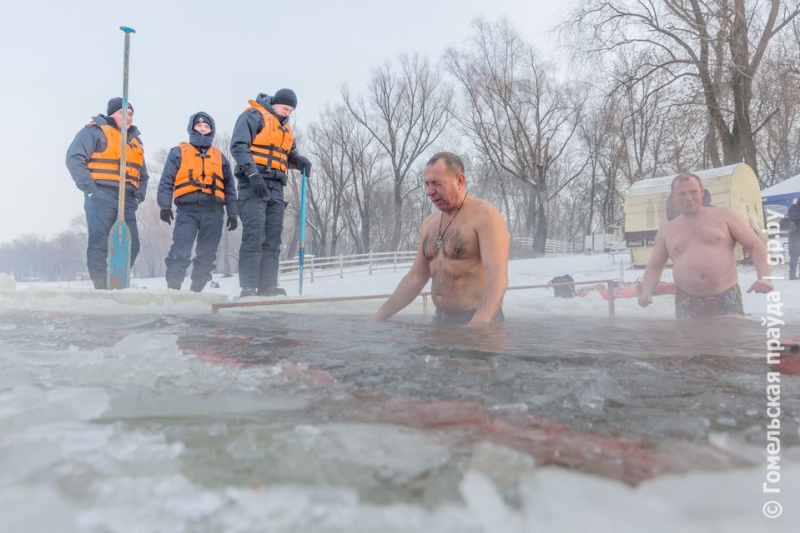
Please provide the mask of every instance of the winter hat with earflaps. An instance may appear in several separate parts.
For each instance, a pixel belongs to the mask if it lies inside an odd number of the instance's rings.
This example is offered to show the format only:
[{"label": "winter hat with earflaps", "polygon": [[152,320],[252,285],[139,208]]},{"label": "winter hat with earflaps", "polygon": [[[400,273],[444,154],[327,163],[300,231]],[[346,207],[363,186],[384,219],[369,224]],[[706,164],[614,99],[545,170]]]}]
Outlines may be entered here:
[{"label": "winter hat with earflaps", "polygon": [[[206,148],[212,146],[215,133],[215,123],[213,118],[206,112],[200,111],[191,116],[188,123],[187,130],[189,134],[190,144],[195,145],[193,146]],[[207,123],[211,128],[211,132],[205,135],[203,135],[193,129],[197,123]]]}]

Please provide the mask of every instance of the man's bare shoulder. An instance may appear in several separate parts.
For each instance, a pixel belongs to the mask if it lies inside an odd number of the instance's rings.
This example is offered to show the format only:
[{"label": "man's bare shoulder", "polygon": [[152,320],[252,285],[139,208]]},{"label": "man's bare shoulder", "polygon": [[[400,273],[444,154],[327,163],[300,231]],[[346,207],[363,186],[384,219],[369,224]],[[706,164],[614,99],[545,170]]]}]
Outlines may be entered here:
[{"label": "man's bare shoulder", "polygon": [[665,224],[659,228],[659,232],[663,233],[667,233],[684,224],[684,221],[681,214],[679,216],[669,221]]},{"label": "man's bare shoulder", "polygon": [[424,234],[431,224],[441,216],[441,212],[435,211],[437,212],[432,213],[425,218],[422,223],[420,229],[420,233]]},{"label": "man's bare shoulder", "polygon": [[668,222],[659,228],[658,233],[662,238],[667,239],[680,232],[686,223],[682,215],[681,215]]},{"label": "man's bare shoulder", "polygon": [[473,197],[475,201],[473,209],[473,216],[474,216],[483,220],[492,222],[498,219],[502,220],[502,215],[497,207],[485,200]]},{"label": "man's bare shoulder", "polygon": [[708,214],[721,219],[727,220],[738,220],[743,221],[744,217],[740,213],[733,209],[729,207],[718,207],[708,208],[707,206]]},{"label": "man's bare shoulder", "polygon": [[436,220],[438,220],[442,215],[440,211],[436,210],[427,216],[423,221],[422,225],[424,226],[429,224]]}]

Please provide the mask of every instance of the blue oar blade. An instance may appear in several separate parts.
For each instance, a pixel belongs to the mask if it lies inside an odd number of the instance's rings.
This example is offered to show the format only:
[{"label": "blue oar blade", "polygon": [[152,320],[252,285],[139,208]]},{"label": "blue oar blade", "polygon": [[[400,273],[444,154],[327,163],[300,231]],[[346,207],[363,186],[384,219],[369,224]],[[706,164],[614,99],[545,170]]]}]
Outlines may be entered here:
[{"label": "blue oar blade", "polygon": [[131,247],[131,236],[129,228],[124,220],[117,220],[113,226],[109,235],[108,246],[109,251],[108,260],[108,272],[107,287],[112,290],[128,288],[130,283]]}]

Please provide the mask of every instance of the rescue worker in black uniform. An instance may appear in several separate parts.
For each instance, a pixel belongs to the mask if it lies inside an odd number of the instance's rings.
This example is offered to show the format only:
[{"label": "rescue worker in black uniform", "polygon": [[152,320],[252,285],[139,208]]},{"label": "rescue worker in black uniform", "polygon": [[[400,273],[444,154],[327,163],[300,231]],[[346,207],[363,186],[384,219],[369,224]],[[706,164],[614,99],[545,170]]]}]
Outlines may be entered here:
[{"label": "rescue worker in black uniform", "polygon": [[231,152],[236,163],[235,175],[238,181],[239,210],[243,226],[243,234],[239,260],[239,269],[241,297],[285,295],[285,291],[277,286],[280,248],[285,206],[283,189],[288,180],[287,172],[290,167],[304,171],[309,178],[311,171],[311,161],[297,153],[289,117],[298,104],[295,92],[289,89],[281,89],[272,96],[262,93],[249,102],[250,106],[238,118],[233,131],[231,142]]},{"label": "rescue worker in black uniform", "polygon": [[[223,229],[223,205],[227,214],[227,230],[232,231],[238,227],[235,184],[228,160],[218,149],[212,146],[215,130],[214,119],[203,111],[191,115],[188,126],[189,143],[184,142],[170,151],[160,180],[157,198],[161,220],[170,225],[173,219],[172,202],[177,206],[177,216],[173,232],[173,242],[166,260],[166,279],[168,287],[179,291],[189,265],[193,264],[190,290],[199,293],[212,278],[211,274],[215,267],[216,256]],[[196,240],[195,257],[191,261],[191,250]]]},{"label": "rescue worker in black uniform", "polygon": [[796,198],[788,211],[786,218],[789,224],[788,247],[789,255],[790,259],[789,264],[789,280],[798,280],[798,275],[797,271],[798,263],[798,259],[800,256],[800,198]]},{"label": "rescue worker in black uniform", "polygon": [[[108,102],[106,115],[99,114],[78,133],[68,149],[66,160],[67,167],[76,185],[84,194],[84,207],[87,219],[88,234],[87,267],[95,289],[107,289],[107,265],[109,233],[117,218],[118,210],[121,152],[121,124],[123,119],[122,98],[116,97]],[[132,125],[133,106],[129,103],[126,115],[127,127],[125,195],[125,219],[131,235],[131,268],[134,263],[140,248],[136,214],[137,207],[145,198],[149,176],[145,164],[143,146],[138,128]]]}]

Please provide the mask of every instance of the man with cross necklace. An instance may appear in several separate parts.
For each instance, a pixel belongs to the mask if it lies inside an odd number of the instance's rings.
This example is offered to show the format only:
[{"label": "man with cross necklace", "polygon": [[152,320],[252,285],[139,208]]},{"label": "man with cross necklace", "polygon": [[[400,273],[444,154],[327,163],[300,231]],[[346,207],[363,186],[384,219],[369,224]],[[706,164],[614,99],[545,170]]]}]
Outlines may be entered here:
[{"label": "man with cross necklace", "polygon": [[501,214],[492,204],[468,194],[463,164],[458,156],[449,152],[439,152],[429,160],[423,172],[427,195],[440,212],[429,215],[422,224],[419,248],[411,268],[401,281],[393,294],[370,320],[385,321],[404,308],[416,298],[430,279],[432,298],[436,311],[434,323],[477,325],[503,321],[502,304],[508,281],[509,231]]}]

